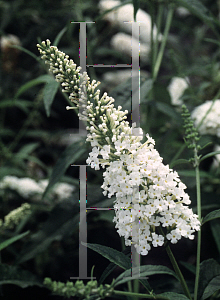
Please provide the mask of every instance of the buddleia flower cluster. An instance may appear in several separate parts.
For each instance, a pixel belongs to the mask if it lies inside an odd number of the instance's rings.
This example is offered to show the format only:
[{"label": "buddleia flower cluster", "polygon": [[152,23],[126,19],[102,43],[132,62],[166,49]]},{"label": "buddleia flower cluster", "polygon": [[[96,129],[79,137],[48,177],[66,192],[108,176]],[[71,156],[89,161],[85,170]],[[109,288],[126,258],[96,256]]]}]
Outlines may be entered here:
[{"label": "buddleia flower cluster", "polygon": [[74,297],[74,295],[78,299],[84,299],[84,300],[88,299],[88,300],[95,296],[96,297],[92,299],[100,300],[111,295],[114,289],[113,287],[114,281],[114,279],[111,285],[107,284],[98,286],[98,284],[96,280],[92,280],[90,281],[85,285],[82,280],[77,280],[75,283],[67,281],[66,283],[53,281],[49,278],[48,277],[44,279],[44,283],[47,288],[48,288],[54,293],[60,296],[67,298]]},{"label": "buddleia flower cluster", "polygon": [[5,229],[12,229],[20,223],[24,218],[25,217],[31,214],[31,208],[30,204],[26,203],[23,203],[21,206],[13,210],[7,215],[4,218],[4,223],[1,219],[0,222],[1,226]]},{"label": "buddleia flower cluster", "polygon": [[162,246],[167,239],[174,244],[183,237],[193,239],[193,233],[201,228],[197,215],[187,206],[191,203],[188,194],[184,191],[186,187],[180,180],[178,174],[163,163],[162,159],[156,149],[154,141],[148,134],[146,143],[141,143],[143,132],[141,128],[136,128],[135,123],[130,127],[126,117],[127,111],[121,111],[121,105],[116,109],[113,104],[114,100],[105,93],[100,98],[100,92],[97,88],[98,83],[94,80],[90,83],[90,79],[86,73],[80,74],[80,68],[62,52],[55,47],[50,45],[50,40],[37,45],[43,58],[55,75],[56,80],[64,87],[64,91],[70,94],[69,98],[78,110],[81,106],[83,111],[78,115],[82,120],[86,121],[88,134],[87,141],[91,143],[92,149],[86,162],[97,171],[101,167],[105,169],[103,175],[104,181],[102,187],[104,191],[103,194],[109,197],[116,196],[114,204],[115,214],[114,220],[119,235],[124,237],[126,246],[133,244],[139,254],[147,255],[151,247]]}]

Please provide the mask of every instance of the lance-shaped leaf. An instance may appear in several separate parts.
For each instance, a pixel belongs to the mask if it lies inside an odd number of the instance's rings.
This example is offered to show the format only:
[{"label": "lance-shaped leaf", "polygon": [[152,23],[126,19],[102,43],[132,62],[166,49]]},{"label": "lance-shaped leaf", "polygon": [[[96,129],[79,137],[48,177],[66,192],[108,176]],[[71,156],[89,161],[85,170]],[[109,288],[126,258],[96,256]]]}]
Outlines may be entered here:
[{"label": "lance-shaped leaf", "polygon": [[202,225],[209,221],[219,218],[220,218],[220,209],[210,212],[208,215],[207,214],[203,220]]},{"label": "lance-shaped leaf", "polygon": [[[95,244],[87,243],[81,243],[84,245],[100,254],[104,257],[106,258],[113,263],[124,269],[129,270],[127,271],[131,270],[131,258],[127,257],[125,254],[114,249],[106,246]],[[148,291],[152,289],[151,288],[147,280],[145,279],[140,279],[140,281],[143,285]]]},{"label": "lance-shaped leaf", "polygon": [[167,299],[172,300],[188,300],[188,299],[185,295],[172,292],[165,292],[167,293],[158,294],[157,296],[159,299],[160,295],[162,297],[167,297]]},{"label": "lance-shaped leaf", "polygon": [[43,99],[46,112],[48,118],[50,116],[51,106],[54,100],[54,98],[57,92],[59,85],[59,84],[55,79],[51,77],[45,85],[43,91]]},{"label": "lance-shaped leaf", "polygon": [[200,275],[199,284],[198,295],[198,299],[206,299],[205,297],[207,296],[204,296],[213,292],[213,291],[217,291],[215,289],[216,285],[216,281],[219,282],[220,274],[220,265],[213,259],[209,259],[204,261],[200,264]]},{"label": "lance-shaped leaf", "polygon": [[0,250],[2,250],[7,247],[11,244],[19,240],[27,235],[28,235],[29,231],[25,232],[21,234],[20,234],[8,239],[5,241],[1,243],[0,244]]},{"label": "lance-shaped leaf", "polygon": [[117,277],[115,282],[115,286],[122,284],[131,280],[137,279],[140,277],[144,277],[152,275],[165,274],[173,276],[178,280],[178,278],[174,272],[168,268],[164,266],[160,265],[147,265],[143,266],[132,268],[132,278],[131,275],[131,271],[129,270],[127,270],[121,274]]},{"label": "lance-shaped leaf", "polygon": [[82,244],[102,255],[102,256],[106,258],[110,261],[114,263],[124,269],[126,269],[126,270],[131,268],[131,259],[121,252],[110,247],[105,246],[97,244],[85,243],[82,242]]},{"label": "lance-shaped leaf", "polygon": [[19,98],[18,97],[29,89],[33,87],[34,86],[44,83],[46,83],[52,79],[51,75],[42,75],[35,79],[31,80],[25,84],[20,87],[15,96],[15,99]]},{"label": "lance-shaped leaf", "polygon": [[209,282],[209,283],[205,289],[205,290],[202,296],[201,300],[204,300],[208,298],[213,295],[216,291],[220,290],[220,275],[215,277]]}]

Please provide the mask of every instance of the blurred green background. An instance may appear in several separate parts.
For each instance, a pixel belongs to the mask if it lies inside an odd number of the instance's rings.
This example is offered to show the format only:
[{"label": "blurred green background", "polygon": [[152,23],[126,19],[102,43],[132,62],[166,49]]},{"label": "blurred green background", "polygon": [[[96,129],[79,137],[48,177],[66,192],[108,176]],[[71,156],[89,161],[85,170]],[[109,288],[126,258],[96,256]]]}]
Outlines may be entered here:
[{"label": "blurred green background", "polygon": [[[5,299],[14,299],[19,296],[25,299],[61,299],[42,287],[42,280],[47,276],[54,280],[65,281],[72,277],[78,276],[78,267],[79,167],[70,167],[71,163],[84,165],[91,148],[86,144],[84,138],[77,138],[78,118],[73,111],[66,111],[67,100],[59,88],[48,75],[48,69],[40,58],[36,45],[40,41],[50,39],[52,44],[56,40],[58,48],[79,64],[79,25],[70,21],[95,21],[96,23],[87,25],[87,64],[130,64],[130,58],[111,47],[110,41],[113,35],[120,31],[99,12],[99,1],[95,0],[80,1],[36,0],[9,0],[0,2],[0,36],[1,40],[0,99],[0,181],[7,176],[28,177],[37,181],[50,178],[50,184],[45,195],[36,199],[32,197],[25,199],[17,192],[11,188],[0,189],[0,218],[4,219],[5,215],[25,202],[31,203],[32,213],[19,224],[12,229],[1,228],[0,242],[24,232],[31,231],[26,237],[12,244],[1,252],[0,298]],[[141,61],[141,71],[145,71],[141,76],[141,127],[156,140],[156,148],[164,159],[166,165],[178,158],[189,158],[193,155],[184,145],[180,106],[172,105],[168,87],[173,77],[189,77],[190,84],[182,96],[182,100],[190,110],[208,100],[212,100],[219,91],[220,76],[219,53],[219,8],[218,1],[202,1],[217,21],[211,28],[206,20],[192,14],[181,16],[176,9],[158,78],[149,94],[146,83],[151,77],[151,55],[148,61]],[[106,245],[121,251],[123,243],[112,224],[113,211],[93,211],[88,214],[88,242]],[[214,209],[220,208],[219,196],[220,192],[220,178],[219,165],[213,165],[214,158],[210,158],[201,163],[202,201],[204,215]],[[120,105],[129,111],[128,120],[130,121],[131,102],[130,79],[121,82],[119,86],[114,83],[109,83],[104,77],[106,72],[116,72],[115,68],[91,68],[87,69],[91,78],[102,81],[101,93],[106,91],[116,99],[115,106]],[[102,170],[97,172],[87,167],[88,206],[112,207],[113,199],[105,199],[100,188],[102,181]],[[219,221],[204,225],[202,252],[202,259],[213,258],[219,260],[220,247],[219,230]],[[172,248],[178,260],[194,264],[195,260],[196,238],[195,241],[182,240]],[[182,181],[187,185],[193,209],[196,205],[195,184],[195,174],[191,165],[178,165],[173,168],[178,171]],[[88,249],[88,277],[94,264],[94,275],[98,280],[109,263],[106,259]],[[51,196],[53,185],[59,182],[65,182],[75,187],[73,194],[62,201]],[[160,249],[154,249],[143,259],[142,263],[170,265],[164,251]],[[139,7],[156,18],[161,1],[147,1],[142,0]],[[213,150],[215,145],[219,143],[219,137],[207,135],[201,138],[201,146],[211,142],[201,153],[206,154]],[[152,285],[159,291],[165,288],[172,290],[178,289],[171,280],[164,288],[160,278],[153,278]],[[163,33],[167,12],[166,6],[171,1],[165,1],[161,28]],[[108,283],[121,272],[117,267],[107,281]],[[184,265],[183,270],[189,281],[193,276]],[[50,84],[49,91],[52,97],[45,96],[47,84]],[[12,280],[11,284],[6,284],[7,278]],[[30,280],[30,272],[35,277]],[[18,282],[13,279],[16,273]],[[21,269],[29,273],[23,274]],[[22,286],[22,282],[26,282],[26,286]]]}]

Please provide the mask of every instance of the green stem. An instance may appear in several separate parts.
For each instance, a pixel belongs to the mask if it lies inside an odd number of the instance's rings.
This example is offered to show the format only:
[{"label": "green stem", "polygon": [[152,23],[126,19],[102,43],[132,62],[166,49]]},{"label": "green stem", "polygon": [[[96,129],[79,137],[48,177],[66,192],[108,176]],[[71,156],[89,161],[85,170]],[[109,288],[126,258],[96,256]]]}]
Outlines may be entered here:
[{"label": "green stem", "polygon": [[[155,48],[153,50],[155,55],[154,58],[155,59],[157,54],[158,54],[158,50],[159,38],[159,33],[161,30],[162,21],[163,11],[163,7],[164,7],[160,2],[159,5],[159,9],[157,19],[156,25],[157,27],[157,32],[155,44]],[[152,65],[155,65],[155,60],[153,61],[154,64]]]},{"label": "green stem", "polygon": [[[139,280],[137,279],[135,279],[133,283],[133,289],[134,293],[138,293],[139,291]],[[139,255],[135,250],[135,261],[139,260]],[[139,299],[135,297],[134,299],[137,300],[135,299]],[[141,255],[140,258],[141,260]],[[140,264],[141,266],[141,261]]]},{"label": "green stem", "polygon": [[153,71],[153,81],[155,81],[157,77],[159,71],[163,56],[167,40],[169,31],[171,25],[173,14],[174,8],[172,7],[170,7],[167,18],[165,28],[163,37],[159,52],[157,58]]},{"label": "green stem", "polygon": [[[200,267],[201,246],[201,228],[199,232],[198,230],[197,252],[196,268],[196,272],[195,286],[194,293],[194,300],[197,300],[198,294],[199,277]],[[199,219],[200,223],[201,221],[201,200],[200,181],[200,176],[198,163],[195,170],[196,172],[196,179],[197,197],[197,211]]]},{"label": "green stem", "polygon": [[168,244],[166,247],[166,249],[167,253],[173,266],[174,270],[178,277],[183,289],[186,296],[191,300],[192,300],[192,298],[187,285],[185,280],[182,274],[181,270],[180,270],[175,258]]},{"label": "green stem", "polygon": [[[171,250],[169,245],[165,245],[167,246],[165,248],[169,257],[175,272],[178,277],[184,292],[187,297],[191,300],[192,300],[192,298],[187,285],[185,280],[175,258]],[[166,238],[166,237],[160,225],[159,229],[160,233]]]},{"label": "green stem", "polygon": [[120,291],[114,290],[113,293],[114,294],[118,295],[129,296],[141,298],[150,299],[166,300],[169,300],[169,298],[158,295],[158,296],[146,294],[137,293],[133,293]]},{"label": "green stem", "polygon": [[[126,250],[125,249],[125,242],[123,237],[121,237],[121,239],[122,251]],[[132,286],[131,281],[128,281],[127,283],[129,293],[130,292],[132,292]]]}]

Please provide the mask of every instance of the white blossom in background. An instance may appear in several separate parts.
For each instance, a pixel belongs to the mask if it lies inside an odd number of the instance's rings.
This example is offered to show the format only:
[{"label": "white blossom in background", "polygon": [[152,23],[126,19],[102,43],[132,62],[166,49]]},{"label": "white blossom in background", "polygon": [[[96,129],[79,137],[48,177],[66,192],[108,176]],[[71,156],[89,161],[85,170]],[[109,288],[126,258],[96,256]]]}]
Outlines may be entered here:
[{"label": "white blossom in background", "polygon": [[116,34],[112,37],[112,38],[110,43],[113,48],[118,51],[131,57],[132,55],[132,46],[136,48],[138,47],[140,52],[140,56],[143,61],[145,62],[149,61],[150,53],[150,46],[147,44],[140,43],[140,48],[138,39],[135,38],[127,34],[121,32]]},{"label": "white blossom in background", "polygon": [[3,36],[0,39],[0,47],[2,51],[3,52],[9,49],[11,45],[12,46],[14,45],[21,46],[21,42],[19,38],[17,36],[10,34]]},{"label": "white blossom in background", "polygon": [[[39,196],[43,194],[47,186],[49,181],[47,179],[43,180],[41,180],[38,182],[30,178],[19,178],[15,176],[5,176],[0,183],[0,189],[4,190],[5,189],[10,189],[16,191],[19,195],[25,199],[27,199],[33,196]],[[72,193],[75,189],[75,187],[69,184],[65,183],[58,183],[54,188],[52,192],[51,193],[50,197],[54,197],[55,196],[59,199],[61,200],[70,197]]]},{"label": "white blossom in background", "polygon": [[[90,83],[90,79],[86,73],[80,74],[80,68],[62,52],[54,46],[50,46],[50,40],[37,45],[42,57],[55,75],[56,80],[64,87],[64,91],[70,94],[69,98],[75,105],[77,109],[81,106],[83,110],[79,115],[79,119],[86,121],[88,133],[86,141],[91,143],[92,149],[86,162],[96,170],[105,169],[103,174],[104,180],[102,187],[104,195],[111,197],[115,195],[116,199],[114,203],[115,215],[114,220],[119,236],[124,236],[126,245],[133,243],[139,253],[146,256],[151,247],[162,246],[166,239],[175,244],[182,236],[193,240],[195,231],[200,230],[200,223],[197,216],[188,206],[191,202],[188,194],[184,191],[186,187],[180,180],[178,174],[162,162],[162,158],[154,147],[156,143],[148,134],[146,143],[142,144],[143,132],[141,128],[136,128],[135,122],[130,128],[126,115],[129,111],[121,111],[122,106],[114,107],[114,99],[105,93],[100,98],[100,91],[95,89],[99,83],[94,80]],[[81,84],[79,78],[83,78],[85,84]],[[164,229],[164,237],[161,233],[160,228]]]},{"label": "white blossom in background", "polygon": [[[108,72],[104,73],[103,78],[104,81],[109,85],[116,86],[121,83],[126,81],[130,78],[131,79],[132,77],[130,76],[138,77],[139,75],[139,71],[132,70],[117,70],[117,69],[113,71],[115,72]],[[140,71],[140,75],[146,78],[149,77],[149,73],[145,71]]]},{"label": "white blossom in background", "polygon": [[[214,159],[212,163],[212,167],[214,170],[219,169],[220,165],[220,154],[216,154],[214,157]],[[213,151],[220,151],[220,145],[215,145]]]},{"label": "white blossom in background", "polygon": [[[131,34],[132,30],[131,23],[124,23],[127,22],[133,22],[134,20],[134,8],[132,4],[126,4],[104,15],[103,18],[104,19],[108,21],[113,25],[123,31],[125,31]],[[145,43],[150,43],[151,39],[151,18],[149,14],[141,9],[139,9],[136,15],[136,21],[140,21],[140,40]],[[121,2],[119,1],[114,1],[102,0],[99,4],[100,12],[102,13],[106,11],[115,7],[116,6],[121,4]],[[157,34],[157,30],[156,26],[154,26],[153,31],[154,38]],[[161,39],[163,35],[159,34],[159,38]],[[135,36],[138,40],[139,36]]]},{"label": "white blossom in background", "polygon": [[[219,164],[220,164],[220,154],[216,154],[215,157]],[[215,145],[214,150],[215,151],[220,151],[220,145]]]},{"label": "white blossom in background", "polygon": [[72,185],[65,183],[61,183],[57,184],[53,190],[53,193],[60,199],[69,198],[72,194],[75,189]]},{"label": "white blossom in background", "polygon": [[9,189],[14,190],[24,198],[28,198],[34,194],[42,194],[44,190],[37,182],[30,178],[19,178],[15,176],[5,176],[0,183],[0,188],[3,189]]},{"label": "white blossom in background", "polygon": [[17,36],[10,34],[6,34],[8,35],[1,35],[0,40],[1,60],[1,69],[5,70],[8,73],[13,72],[11,73],[15,73],[17,69],[18,57],[18,56],[21,51],[20,49],[12,47],[15,46],[21,47],[21,42],[19,38]]},{"label": "white blossom in background", "polygon": [[203,135],[204,134],[208,134],[215,135],[220,138],[220,99],[216,99],[213,104],[213,101],[207,101],[194,109],[191,114],[191,116],[195,123],[195,126],[198,126],[203,119],[202,125],[198,128],[198,132]]},{"label": "white blossom in background", "polygon": [[[114,72],[105,72],[103,76],[103,81],[104,79],[105,83],[113,85],[117,85],[131,78],[131,70],[114,70]],[[136,71],[134,75],[138,77],[139,71]]]},{"label": "white blossom in background", "polygon": [[188,78],[174,77],[173,77],[168,87],[168,90],[170,94],[171,100],[172,105],[178,105],[178,106],[183,104],[183,101],[180,99],[184,92],[189,86],[188,82],[189,82]]},{"label": "white blossom in background", "polygon": [[181,17],[186,17],[190,15],[191,14],[189,10],[187,8],[183,7],[178,7],[176,10],[177,14]]}]

